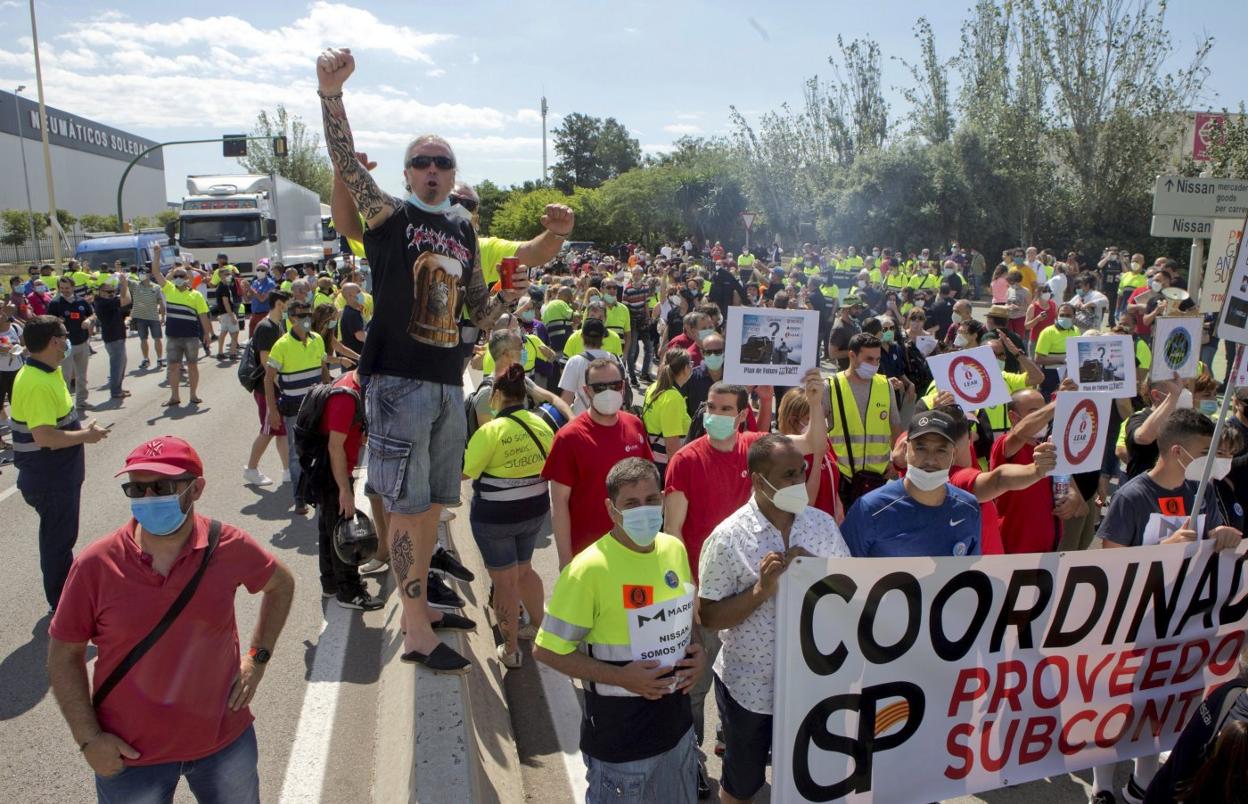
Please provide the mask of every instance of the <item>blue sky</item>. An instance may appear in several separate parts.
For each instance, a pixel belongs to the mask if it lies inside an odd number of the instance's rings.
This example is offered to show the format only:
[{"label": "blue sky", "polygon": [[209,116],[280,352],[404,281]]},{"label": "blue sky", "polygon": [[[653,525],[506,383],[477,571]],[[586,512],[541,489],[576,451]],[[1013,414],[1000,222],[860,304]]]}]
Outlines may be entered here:
[{"label": "blue sky", "polygon": [[[735,0],[487,2],[248,2],[217,0],[208,10],[178,11],[169,3],[41,0],[37,6],[48,104],[160,141],[250,130],[257,112],[283,102],[320,132],[319,109],[315,95],[314,57],[327,44],[352,47],[359,69],[347,86],[346,104],[360,146],[380,162],[377,174],[384,188],[399,193],[402,147],[414,135],[430,130],[447,136],[456,148],[463,178],[508,184],[539,177],[541,170],[540,96],[548,97],[551,129],[570,111],[617,118],[632,130],[647,151],[661,151],[682,134],[727,134],[730,104],[751,116],[800,98],[804,78],[829,72],[826,60],[839,34],[847,40],[869,35],[881,42],[892,118],[899,127],[907,106],[895,87],[906,82],[905,69],[888,56],[917,57],[911,26],[920,14],[930,19],[943,58],[953,54],[970,0],[952,3],[903,0],[746,3]],[[1231,32],[1248,30],[1248,4],[1240,0],[1176,0],[1168,12],[1177,61],[1186,61],[1202,34],[1216,35],[1203,107],[1233,107],[1246,97]],[[26,2],[0,0],[0,87],[34,83]],[[237,162],[220,157],[219,145],[168,148],[164,157],[170,199],[181,198],[188,173],[238,172]]]}]

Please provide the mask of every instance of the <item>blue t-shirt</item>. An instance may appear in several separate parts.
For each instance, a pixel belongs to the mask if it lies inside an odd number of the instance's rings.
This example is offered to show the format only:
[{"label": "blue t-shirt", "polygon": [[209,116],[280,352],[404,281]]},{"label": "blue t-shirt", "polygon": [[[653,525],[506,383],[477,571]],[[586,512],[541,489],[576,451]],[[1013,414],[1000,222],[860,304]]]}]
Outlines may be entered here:
[{"label": "blue t-shirt", "polygon": [[853,557],[942,557],[980,554],[980,508],[973,494],[946,484],[946,499],[940,506],[932,507],[917,502],[905,490],[903,480],[897,479],[865,495],[853,504],[840,528]]},{"label": "blue t-shirt", "polygon": [[[263,279],[256,279],[251,282],[251,288],[254,293],[258,295],[266,293],[276,289],[277,285],[267,274]],[[271,309],[271,303],[267,300],[261,300],[256,297],[247,302],[252,313],[268,313]]]}]

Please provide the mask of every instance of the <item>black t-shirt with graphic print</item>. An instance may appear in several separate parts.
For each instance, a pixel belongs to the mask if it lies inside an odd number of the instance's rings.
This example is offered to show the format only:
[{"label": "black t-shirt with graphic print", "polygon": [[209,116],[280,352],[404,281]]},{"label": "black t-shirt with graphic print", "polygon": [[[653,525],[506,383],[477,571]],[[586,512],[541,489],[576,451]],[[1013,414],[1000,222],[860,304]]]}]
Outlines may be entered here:
[{"label": "black t-shirt with graphic print", "polygon": [[460,349],[459,316],[477,259],[477,240],[470,218],[456,214],[427,213],[406,202],[379,227],[366,231],[363,243],[373,276],[375,311],[367,332],[359,369],[361,375],[394,375],[461,387],[463,365]]}]

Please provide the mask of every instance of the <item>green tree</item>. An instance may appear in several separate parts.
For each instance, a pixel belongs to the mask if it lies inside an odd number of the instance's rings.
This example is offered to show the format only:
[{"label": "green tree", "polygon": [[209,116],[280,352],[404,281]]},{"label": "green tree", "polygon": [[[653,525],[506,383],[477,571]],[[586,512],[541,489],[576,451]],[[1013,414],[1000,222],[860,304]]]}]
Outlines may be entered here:
[{"label": "green tree", "polygon": [[31,238],[30,218],[27,210],[11,209],[0,210],[0,224],[2,224],[2,231],[0,231],[0,242],[14,247],[14,258],[17,259],[17,247],[27,242]]},{"label": "green tree", "polygon": [[914,132],[932,144],[948,142],[951,138],[955,127],[955,121],[949,93],[948,76],[952,62],[939,60],[931,26],[926,18],[920,17],[915,26],[914,36],[920,47],[921,59],[918,64],[913,64],[900,57],[894,57],[906,67],[912,78],[913,86],[902,88],[903,95],[911,105],[911,125]]},{"label": "green tree", "polygon": [[491,234],[491,228],[495,212],[503,205],[514,190],[502,188],[487,179],[474,186],[480,202],[478,211],[480,223],[480,230],[482,234],[487,235]]},{"label": "green tree", "polygon": [[111,232],[118,231],[117,219],[115,215],[105,215],[90,213],[86,213],[79,217],[78,222],[83,230],[87,232]]},{"label": "green tree", "polygon": [[176,224],[179,219],[179,212],[172,209],[168,209],[160,211],[156,216],[157,224],[162,227],[167,227],[171,222]]},{"label": "green tree", "polygon": [[565,117],[553,133],[555,151],[558,158],[552,169],[552,179],[555,186],[569,194],[574,187],[592,188],[639,165],[642,159],[639,142],[630,136],[626,128],[614,118],[601,119],[580,113],[573,113]]},{"label": "green tree", "polygon": [[[251,173],[262,174],[275,173],[317,193],[323,203],[329,203],[333,179],[333,170],[321,146],[319,134],[309,128],[299,116],[288,112],[284,105],[279,104],[273,114],[261,110],[250,136],[264,138],[248,142],[248,155],[239,159],[243,168]],[[278,135],[287,136],[287,155],[283,157],[274,155],[271,140]]]}]

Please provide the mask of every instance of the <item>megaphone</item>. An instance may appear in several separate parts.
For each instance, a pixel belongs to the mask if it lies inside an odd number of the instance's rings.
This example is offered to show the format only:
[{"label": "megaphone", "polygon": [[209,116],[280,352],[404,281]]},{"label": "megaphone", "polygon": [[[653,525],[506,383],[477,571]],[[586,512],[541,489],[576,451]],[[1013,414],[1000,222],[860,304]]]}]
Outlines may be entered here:
[{"label": "megaphone", "polygon": [[1165,300],[1167,305],[1166,310],[1166,315],[1176,315],[1181,312],[1180,305],[1185,301],[1190,299],[1190,294],[1185,290],[1175,287],[1169,287],[1161,289],[1160,293]]}]

